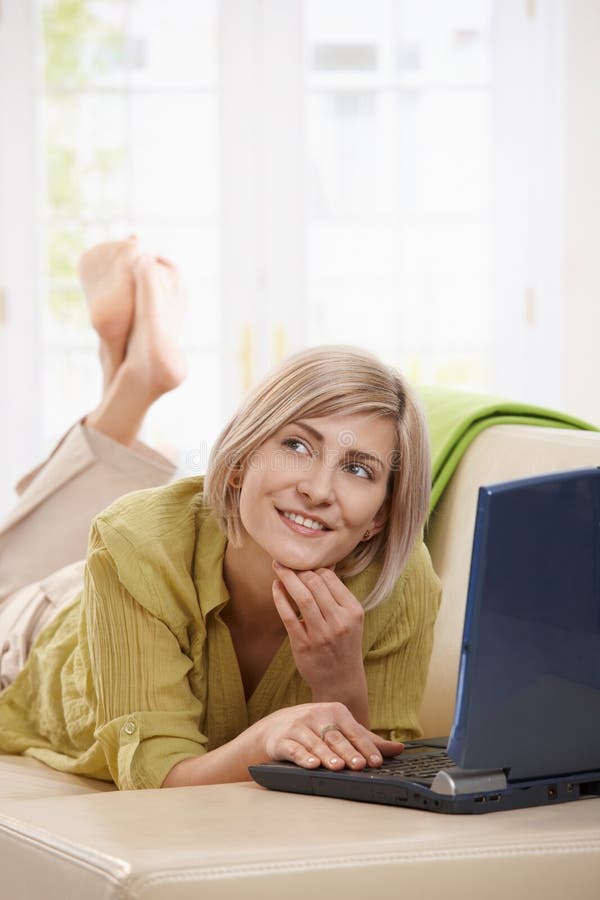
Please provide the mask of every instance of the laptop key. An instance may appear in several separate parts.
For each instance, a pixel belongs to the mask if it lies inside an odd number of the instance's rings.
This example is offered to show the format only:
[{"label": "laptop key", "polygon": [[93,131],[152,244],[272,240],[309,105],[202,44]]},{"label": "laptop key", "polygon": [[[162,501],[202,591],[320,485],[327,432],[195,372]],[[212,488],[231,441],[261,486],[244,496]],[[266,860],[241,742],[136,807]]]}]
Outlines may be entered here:
[{"label": "laptop key", "polygon": [[398,776],[415,780],[432,778],[443,768],[455,764],[443,750],[438,753],[428,753],[425,758],[403,760],[400,758],[384,762],[380,768],[366,770],[370,776],[389,777]]}]

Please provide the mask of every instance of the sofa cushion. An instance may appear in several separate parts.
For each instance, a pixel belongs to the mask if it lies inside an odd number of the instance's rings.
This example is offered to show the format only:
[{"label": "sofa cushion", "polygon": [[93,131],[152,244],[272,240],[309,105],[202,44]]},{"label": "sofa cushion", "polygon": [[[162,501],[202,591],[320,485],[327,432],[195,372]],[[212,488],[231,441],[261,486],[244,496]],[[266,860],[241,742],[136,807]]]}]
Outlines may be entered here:
[{"label": "sofa cushion", "polygon": [[66,796],[76,794],[115,791],[116,787],[111,783],[66,774],[53,769],[27,757],[0,755],[0,803],[4,804],[4,800],[11,800]]}]

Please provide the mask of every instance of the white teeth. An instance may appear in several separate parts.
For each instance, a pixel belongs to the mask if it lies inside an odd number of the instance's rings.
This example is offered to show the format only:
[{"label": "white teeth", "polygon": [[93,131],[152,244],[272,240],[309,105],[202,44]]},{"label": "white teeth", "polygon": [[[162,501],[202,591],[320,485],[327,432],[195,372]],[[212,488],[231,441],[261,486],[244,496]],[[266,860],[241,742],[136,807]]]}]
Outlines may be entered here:
[{"label": "white teeth", "polygon": [[288,512],[283,512],[283,515],[287,518],[299,524],[312,529],[313,530],[326,530],[324,525],[320,523],[309,518],[305,518],[297,514],[292,513]]}]

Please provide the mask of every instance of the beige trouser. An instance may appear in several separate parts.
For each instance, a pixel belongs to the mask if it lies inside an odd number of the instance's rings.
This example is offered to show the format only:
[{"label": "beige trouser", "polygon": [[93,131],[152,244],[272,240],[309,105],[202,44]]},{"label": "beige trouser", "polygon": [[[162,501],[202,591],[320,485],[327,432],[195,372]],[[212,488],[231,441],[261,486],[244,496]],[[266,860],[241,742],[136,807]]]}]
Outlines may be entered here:
[{"label": "beige trouser", "polygon": [[0,690],[12,682],[25,663],[33,641],[61,607],[75,599],[82,587],[84,562],[91,519],[115,499],[128,492],[169,482],[175,475],[175,467],[165,458],[139,442],[132,448],[125,447],[102,434],[77,423],[62,439],[46,461],[22,479],[17,486],[18,502],[0,528]]}]

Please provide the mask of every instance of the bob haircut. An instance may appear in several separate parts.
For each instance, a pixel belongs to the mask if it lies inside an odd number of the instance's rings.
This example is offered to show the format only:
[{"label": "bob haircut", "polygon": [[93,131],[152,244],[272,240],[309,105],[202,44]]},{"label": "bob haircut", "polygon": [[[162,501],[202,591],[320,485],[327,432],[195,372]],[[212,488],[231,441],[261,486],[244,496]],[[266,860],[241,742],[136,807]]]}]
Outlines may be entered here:
[{"label": "bob haircut", "polygon": [[375,586],[363,604],[365,609],[372,608],[388,597],[405,566],[416,539],[420,537],[428,511],[431,479],[429,439],[424,416],[412,390],[398,373],[367,352],[351,346],[327,345],[308,349],[292,355],[257,385],[218,437],[210,455],[204,490],[204,500],[210,506],[226,536],[236,546],[241,542],[242,532],[239,510],[240,473],[250,455],[281,428],[298,419],[358,414],[382,416],[394,422],[398,442],[391,463],[385,504],[387,516],[384,528],[369,540],[360,542],[336,567],[336,574],[346,577],[360,573],[373,562],[379,563],[380,571]]}]

